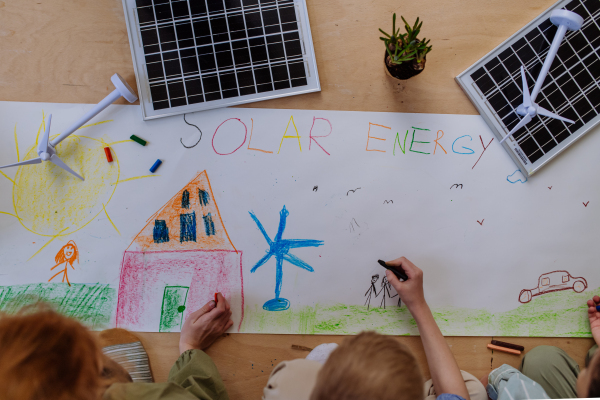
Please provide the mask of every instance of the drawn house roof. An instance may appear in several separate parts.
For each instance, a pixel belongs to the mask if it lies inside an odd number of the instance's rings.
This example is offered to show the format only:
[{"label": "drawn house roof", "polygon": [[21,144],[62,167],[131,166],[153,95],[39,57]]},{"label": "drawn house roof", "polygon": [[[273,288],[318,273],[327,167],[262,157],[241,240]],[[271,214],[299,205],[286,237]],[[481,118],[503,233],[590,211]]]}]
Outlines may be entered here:
[{"label": "drawn house roof", "polygon": [[206,171],[202,171],[164,205],[161,209],[151,216],[146,225],[133,240],[127,250],[156,251],[183,250],[236,250],[229,237],[221,218],[210,184]]}]

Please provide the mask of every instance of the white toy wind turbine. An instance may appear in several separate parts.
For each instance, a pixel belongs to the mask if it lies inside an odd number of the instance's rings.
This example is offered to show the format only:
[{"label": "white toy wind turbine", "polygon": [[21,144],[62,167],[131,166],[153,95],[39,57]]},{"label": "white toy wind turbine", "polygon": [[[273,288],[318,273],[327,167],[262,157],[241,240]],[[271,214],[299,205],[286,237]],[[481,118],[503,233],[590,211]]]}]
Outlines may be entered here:
[{"label": "white toy wind turbine", "polygon": [[535,103],[535,100],[540,91],[567,30],[575,31],[580,29],[583,23],[583,18],[576,13],[566,10],[554,10],[551,15],[550,20],[553,24],[559,26],[548,53],[531,94],[529,92],[524,67],[521,65],[521,73],[523,89],[523,104],[518,106],[516,112],[523,117],[520,121],[500,142],[501,144],[516,132],[532,120],[536,115],[540,115],[564,121],[570,123],[575,123],[571,120],[557,115]]},{"label": "white toy wind turbine", "polygon": [[65,131],[50,142],[49,139],[52,114],[49,115],[44,134],[39,143],[37,149],[38,157],[33,159],[3,166],[0,166],[0,169],[10,167],[32,164],[38,164],[44,161],[49,161],[82,180],[85,179],[75,172],[60,159],[56,153],[56,146],[74,132],[111,104],[122,96],[131,103],[137,100],[137,96],[123,78],[119,74],[115,74],[110,78],[116,89],[74,123]]}]

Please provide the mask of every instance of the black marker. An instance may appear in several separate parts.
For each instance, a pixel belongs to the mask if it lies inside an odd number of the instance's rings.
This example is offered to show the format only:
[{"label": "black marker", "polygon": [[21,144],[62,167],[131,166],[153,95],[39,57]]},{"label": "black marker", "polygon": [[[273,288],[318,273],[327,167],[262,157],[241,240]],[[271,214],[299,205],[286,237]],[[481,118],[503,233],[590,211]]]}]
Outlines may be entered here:
[{"label": "black marker", "polygon": [[382,260],[377,260],[380,265],[394,273],[398,279],[403,279],[404,281],[408,280],[408,277],[401,267],[397,267],[399,268],[397,269],[394,267],[389,266]]}]

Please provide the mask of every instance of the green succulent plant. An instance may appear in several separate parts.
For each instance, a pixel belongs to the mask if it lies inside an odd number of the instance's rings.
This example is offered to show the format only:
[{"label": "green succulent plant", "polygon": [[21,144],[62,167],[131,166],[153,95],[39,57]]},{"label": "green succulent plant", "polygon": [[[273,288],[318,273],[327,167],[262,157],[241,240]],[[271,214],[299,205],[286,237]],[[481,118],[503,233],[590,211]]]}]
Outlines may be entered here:
[{"label": "green succulent plant", "polygon": [[429,45],[430,41],[425,38],[421,40],[417,38],[421,28],[422,24],[417,16],[415,24],[411,27],[402,15],[401,17],[405,27],[406,33],[400,33],[400,28],[396,29],[396,15],[394,12],[393,17],[393,27],[391,35],[380,29],[379,30],[386,37],[379,37],[385,43],[387,52],[389,56],[391,65],[396,65],[411,61],[418,64],[422,64],[426,54],[430,52],[433,47]]}]

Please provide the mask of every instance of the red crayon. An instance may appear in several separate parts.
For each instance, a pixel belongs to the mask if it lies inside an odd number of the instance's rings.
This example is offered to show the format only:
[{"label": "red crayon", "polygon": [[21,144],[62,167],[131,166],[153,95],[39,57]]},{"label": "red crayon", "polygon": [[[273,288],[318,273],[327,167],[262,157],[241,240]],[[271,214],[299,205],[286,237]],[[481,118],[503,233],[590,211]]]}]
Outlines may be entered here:
[{"label": "red crayon", "polygon": [[109,147],[105,147],[104,149],[108,162],[113,162],[113,160],[110,149]]},{"label": "red crayon", "polygon": [[215,304],[216,304],[218,300],[218,296],[216,295],[219,293],[215,293],[214,298]]}]

